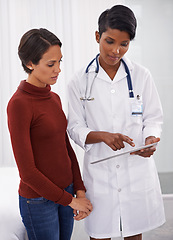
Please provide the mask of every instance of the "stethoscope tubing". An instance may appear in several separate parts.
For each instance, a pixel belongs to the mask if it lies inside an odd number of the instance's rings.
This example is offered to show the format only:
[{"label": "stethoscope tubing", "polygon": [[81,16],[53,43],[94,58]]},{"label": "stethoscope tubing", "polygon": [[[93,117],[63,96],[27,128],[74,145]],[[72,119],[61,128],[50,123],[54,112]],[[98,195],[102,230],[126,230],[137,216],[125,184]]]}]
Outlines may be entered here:
[{"label": "stethoscope tubing", "polygon": [[[95,99],[90,97],[90,96],[93,84],[96,77],[99,71],[99,65],[98,58],[100,54],[97,54],[97,55],[88,65],[85,71],[86,75],[87,73],[86,80],[86,86],[85,97],[81,97],[80,100],[87,101],[85,100],[90,101]],[[88,90],[87,87],[88,89],[88,79],[89,69],[91,65],[92,65],[95,60],[96,62],[95,75],[93,79],[93,81],[91,85],[90,92],[89,96],[87,98],[86,94]],[[134,95],[133,90],[131,77],[129,69],[127,65],[123,59],[121,59],[122,62],[125,68],[125,70],[127,74],[127,80],[129,92],[129,96],[130,98],[134,98]]]}]

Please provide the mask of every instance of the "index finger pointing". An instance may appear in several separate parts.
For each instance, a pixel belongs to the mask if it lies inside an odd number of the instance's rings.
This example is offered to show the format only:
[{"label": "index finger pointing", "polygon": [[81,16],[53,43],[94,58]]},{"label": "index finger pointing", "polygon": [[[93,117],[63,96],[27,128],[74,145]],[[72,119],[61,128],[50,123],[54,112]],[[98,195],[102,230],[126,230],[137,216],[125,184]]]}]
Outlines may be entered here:
[{"label": "index finger pointing", "polygon": [[124,137],[123,141],[127,143],[133,147],[135,146],[135,145],[133,141],[134,140],[128,137],[129,136],[124,136]]}]

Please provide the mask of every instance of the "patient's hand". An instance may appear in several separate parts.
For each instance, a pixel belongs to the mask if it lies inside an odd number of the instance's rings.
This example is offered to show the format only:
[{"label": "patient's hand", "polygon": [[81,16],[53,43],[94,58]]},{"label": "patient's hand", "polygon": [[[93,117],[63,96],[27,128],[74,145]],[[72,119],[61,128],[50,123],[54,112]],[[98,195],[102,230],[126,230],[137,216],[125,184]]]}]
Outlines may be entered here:
[{"label": "patient's hand", "polygon": [[74,209],[74,211],[73,211],[75,216],[74,217],[75,220],[80,220],[88,216],[91,212],[93,208],[91,203],[85,196],[85,191],[81,190],[78,190],[76,194],[76,199],[74,196],[72,200],[72,202],[68,205]]}]

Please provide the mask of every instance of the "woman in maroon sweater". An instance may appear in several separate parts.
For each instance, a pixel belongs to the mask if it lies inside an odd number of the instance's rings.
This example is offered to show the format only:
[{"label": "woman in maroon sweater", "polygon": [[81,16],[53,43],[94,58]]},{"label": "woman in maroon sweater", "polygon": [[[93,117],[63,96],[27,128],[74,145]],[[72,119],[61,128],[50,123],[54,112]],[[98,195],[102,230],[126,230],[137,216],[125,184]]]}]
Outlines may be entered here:
[{"label": "woman in maroon sweater", "polygon": [[[66,133],[67,123],[61,104],[59,96],[51,91],[50,86],[56,83],[60,71],[60,62],[62,58],[61,47],[61,42],[54,34],[45,29],[32,29],[24,34],[19,44],[18,53],[24,69],[28,74],[27,80],[21,82],[17,90],[10,100],[7,109],[8,119],[8,123],[13,150],[21,179],[19,189],[19,196],[20,212],[30,240],[66,240],[70,239],[73,227],[73,219],[79,220],[89,215],[92,210],[92,206],[89,200],[85,198],[85,188],[82,181],[77,160]],[[75,192],[76,197],[72,196]]]}]

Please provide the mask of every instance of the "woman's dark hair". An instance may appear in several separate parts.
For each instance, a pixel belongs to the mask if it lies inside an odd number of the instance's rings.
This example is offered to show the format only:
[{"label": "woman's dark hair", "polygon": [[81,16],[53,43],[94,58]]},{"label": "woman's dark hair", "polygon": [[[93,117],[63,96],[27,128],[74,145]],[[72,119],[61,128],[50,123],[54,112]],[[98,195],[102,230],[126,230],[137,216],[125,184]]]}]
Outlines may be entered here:
[{"label": "woman's dark hair", "polygon": [[30,74],[33,71],[26,66],[30,61],[34,64],[37,65],[45,52],[47,51],[49,47],[55,45],[59,45],[61,48],[62,44],[61,41],[52,33],[46,29],[41,28],[39,29],[32,29],[27,32],[22,36],[18,49],[18,54],[20,59],[22,63],[22,65],[25,71]]},{"label": "woman's dark hair", "polygon": [[118,29],[118,30],[127,32],[130,36],[130,40],[134,39],[136,31],[137,22],[134,14],[132,11],[132,10],[125,6],[121,5],[116,5],[112,7],[112,8],[105,11],[101,14],[98,21],[99,30],[100,38],[102,34],[102,33],[106,31],[107,31],[108,28],[114,29]]}]

